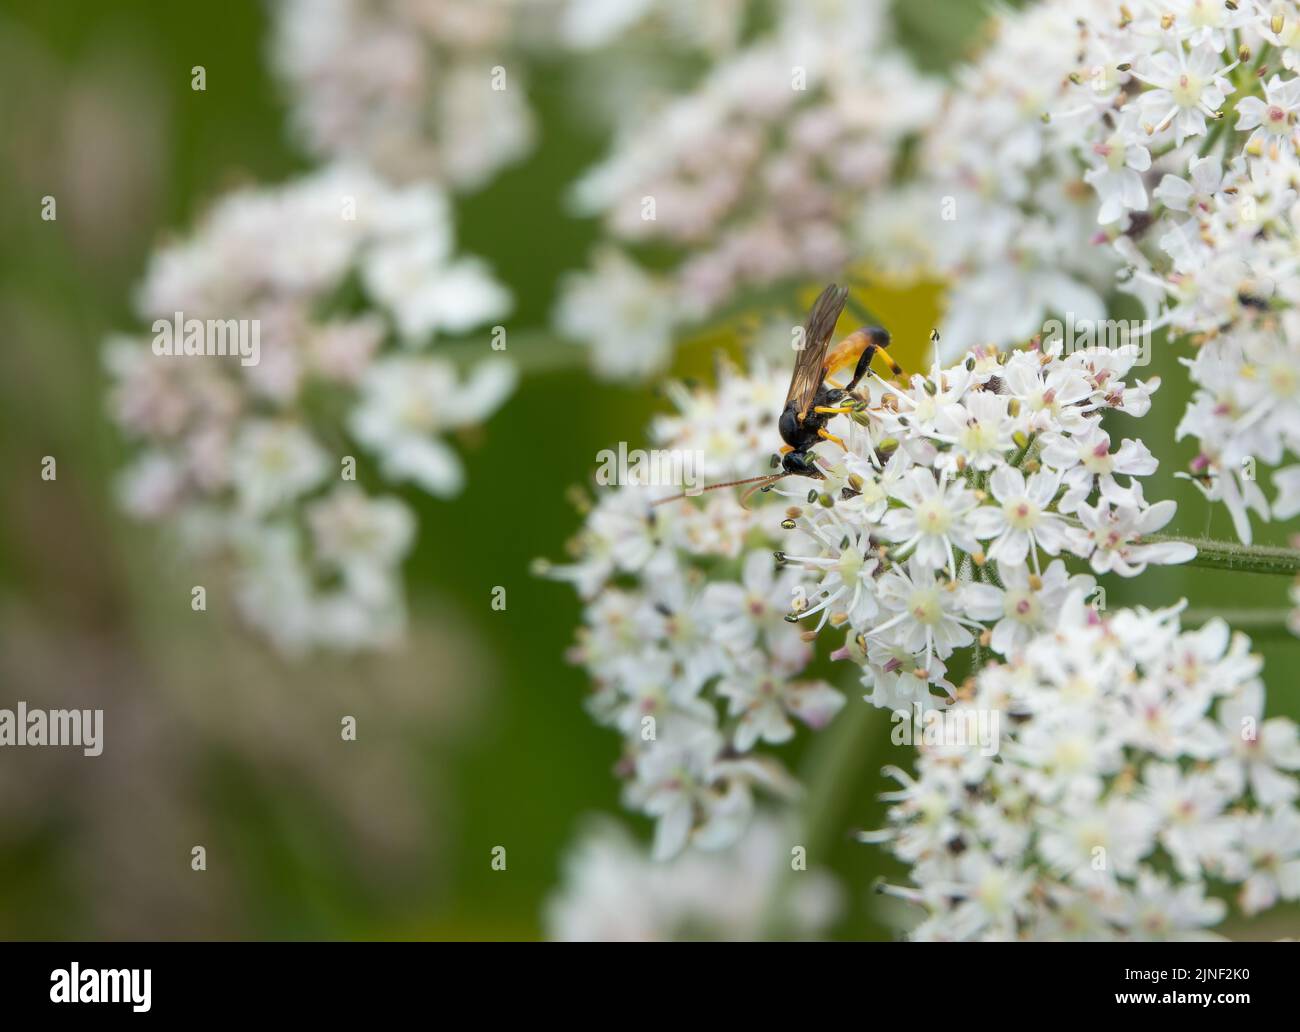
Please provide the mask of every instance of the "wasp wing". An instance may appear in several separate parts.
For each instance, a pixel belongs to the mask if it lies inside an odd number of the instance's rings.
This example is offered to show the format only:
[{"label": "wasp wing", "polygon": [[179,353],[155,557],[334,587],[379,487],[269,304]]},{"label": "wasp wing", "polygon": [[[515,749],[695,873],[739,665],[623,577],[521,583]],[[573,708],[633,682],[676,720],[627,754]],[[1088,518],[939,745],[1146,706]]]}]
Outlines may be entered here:
[{"label": "wasp wing", "polygon": [[835,326],[845,306],[849,292],[847,288],[839,287],[832,284],[822,292],[812,306],[804,326],[802,348],[797,354],[795,366],[786,399],[786,408],[793,402],[800,419],[804,418],[824,380],[826,357]]}]

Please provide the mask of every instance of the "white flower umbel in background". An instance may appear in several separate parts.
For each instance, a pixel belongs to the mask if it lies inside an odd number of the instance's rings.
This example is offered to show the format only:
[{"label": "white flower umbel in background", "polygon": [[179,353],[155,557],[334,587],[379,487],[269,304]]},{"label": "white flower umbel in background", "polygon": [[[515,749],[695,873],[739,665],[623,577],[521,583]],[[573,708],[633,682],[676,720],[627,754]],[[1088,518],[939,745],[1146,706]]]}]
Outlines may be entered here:
[{"label": "white flower umbel in background", "polygon": [[505,315],[510,299],[479,261],[456,256],[448,206],[438,190],[426,185],[393,188],[357,168],[331,167],[279,188],[240,190],[219,200],[192,236],[157,251],[138,294],[137,310],[143,321],[204,327],[210,322],[242,321],[259,332],[256,354],[213,355],[197,332],[191,354],[179,339],[166,355],[148,335],[114,337],[107,346],[112,414],[137,451],[120,484],[124,506],[135,516],[176,528],[194,548],[224,555],[233,563],[233,592],[243,617],[287,653],[303,652],[318,645],[349,649],[385,644],[401,634],[405,618],[399,566],[414,542],[414,516],[400,499],[370,495],[359,485],[410,480],[439,498],[456,494],[463,480],[461,461],[439,435],[490,416],[513,388],[514,367],[487,358],[463,379],[448,360],[425,353],[436,336],[460,334]]},{"label": "white flower umbel in background", "polygon": [[1248,916],[1300,897],[1300,745],[1295,724],[1285,717],[1264,718],[1261,663],[1246,638],[1216,620],[1196,630],[1180,630],[1177,607],[1152,613],[1142,609],[1099,614],[1076,592],[1011,662],[985,665],[948,715],[993,711],[1004,716],[997,759],[976,748],[921,745],[914,774],[888,769],[900,787],[884,796],[891,802],[886,829],[862,837],[886,846],[910,868],[910,884],[883,888],[914,905],[918,916],[909,936],[926,940],[1178,940],[1210,937],[1229,912],[1223,885],[1238,910]]},{"label": "white flower umbel in background", "polygon": [[532,146],[534,132],[522,62],[515,59],[529,10],[542,9],[517,0],[405,0],[393,3],[356,0],[287,0],[271,5],[275,31],[270,63],[288,87],[292,123],[309,150],[322,158],[362,161],[397,180],[428,179],[457,189],[481,186],[500,168],[522,158]]},{"label": "white flower umbel in background", "polygon": [[[718,848],[736,839],[752,809],[752,788],[781,792],[791,786],[762,748],[789,739],[797,722],[820,727],[841,707],[838,692],[803,676],[818,631],[835,637],[833,657],[853,663],[872,704],[893,709],[940,708],[953,691],[946,665],[955,650],[981,646],[1009,658],[1048,626],[1068,591],[1093,591],[1092,574],[1068,571],[1066,563],[1133,577],[1152,563],[1178,563],[1195,556],[1190,544],[1148,539],[1173,517],[1173,502],[1147,503],[1138,478],[1155,470],[1155,461],[1133,440],[1113,446],[1099,424],[1107,409],[1143,415],[1157,382],[1128,381],[1133,352],[1063,353],[1057,348],[980,353],[902,385],[871,379],[869,400],[833,417],[827,429],[845,445],[826,441],[816,449],[825,480],[787,476],[742,508],[731,493],[714,492],[651,508],[670,488],[625,487],[601,490],[574,545],[574,562],[548,572],[575,584],[588,603],[574,656],[594,678],[593,715],[625,736],[626,803],[657,819],[656,855],[673,855],[686,843]],[[760,368],[747,377],[725,369],[716,391],[673,392],[680,413],[657,424],[656,446],[698,450],[710,461],[705,479],[720,482],[763,473],[779,441],[775,424],[789,377]]]},{"label": "white flower umbel in background", "polygon": [[[938,88],[914,71],[900,51],[881,46],[883,5],[815,5],[779,3],[773,29],[719,59],[692,91],[672,97],[654,114],[636,110],[621,128],[612,154],[575,184],[572,200],[579,213],[601,217],[606,234],[589,270],[569,276],[557,312],[557,328],[592,348],[597,373],[611,377],[641,377],[665,366],[681,328],[708,318],[745,292],[838,273],[855,254],[850,233],[854,213],[875,188],[888,181],[904,139],[920,130],[934,110]],[[652,270],[636,260],[643,245],[666,249],[674,258]]]},{"label": "white flower umbel in background", "polygon": [[561,11],[558,28],[560,43],[579,52],[606,48],[629,39],[644,41],[652,33],[656,39],[669,43],[699,47],[708,53],[719,54],[734,48],[740,40],[747,14],[748,0],[719,0],[711,4],[700,4],[690,0],[560,0]]},{"label": "white flower umbel in background", "polygon": [[1105,314],[1104,294],[1121,262],[1108,249],[1088,245],[1097,230],[1098,204],[1083,180],[1090,174],[1115,205],[1132,198],[1141,184],[1140,171],[1148,160],[1139,146],[1081,158],[1076,141],[1053,133],[1043,116],[1065,105],[1069,84],[1064,76],[1075,67],[1079,46],[1079,21],[1107,4],[1047,1],[1024,15],[1006,10],[992,18],[991,41],[976,63],[957,70],[939,113],[921,125],[914,175],[896,189],[871,199],[859,222],[859,246],[879,271],[928,275],[948,282],[947,314],[940,327],[941,356],[950,361],[976,345],[1013,345],[1041,331],[1048,314],[1071,312],[1079,319],[1102,319]]},{"label": "white flower umbel in background", "polygon": [[769,908],[795,847],[773,818],[761,818],[729,849],[713,854],[689,853],[667,863],[653,861],[625,831],[611,821],[592,825],[578,840],[565,861],[563,885],[548,903],[545,922],[548,939],[563,941],[609,941],[752,940],[765,934],[765,922],[778,920],[785,933],[796,938],[816,938],[826,932],[842,910],[842,895],[829,875],[816,870],[800,871],[791,878],[790,892],[782,896],[782,910],[774,915]]}]

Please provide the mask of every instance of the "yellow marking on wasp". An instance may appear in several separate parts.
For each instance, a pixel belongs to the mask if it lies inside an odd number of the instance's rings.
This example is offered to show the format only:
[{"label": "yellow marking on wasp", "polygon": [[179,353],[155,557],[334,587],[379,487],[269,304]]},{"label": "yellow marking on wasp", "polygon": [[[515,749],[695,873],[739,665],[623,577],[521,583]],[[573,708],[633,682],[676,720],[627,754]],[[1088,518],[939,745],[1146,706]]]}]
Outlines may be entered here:
[{"label": "yellow marking on wasp", "polygon": [[[871,342],[867,334],[861,331],[855,331],[846,337],[829,352],[826,362],[826,376],[843,369],[854,367],[865,349]],[[891,357],[885,348],[876,345],[874,353],[882,357],[894,375],[901,375],[903,371],[901,366]]]},{"label": "yellow marking on wasp", "polygon": [[900,364],[894,360],[884,347],[877,347],[876,354],[884,358],[885,361],[895,376],[902,375],[903,370]]}]

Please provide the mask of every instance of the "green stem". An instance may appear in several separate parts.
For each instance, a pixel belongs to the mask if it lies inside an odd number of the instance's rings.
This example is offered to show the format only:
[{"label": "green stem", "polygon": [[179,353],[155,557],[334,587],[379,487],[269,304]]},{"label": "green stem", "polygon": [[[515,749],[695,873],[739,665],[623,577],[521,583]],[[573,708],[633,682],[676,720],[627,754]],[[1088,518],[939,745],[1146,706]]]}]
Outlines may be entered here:
[{"label": "green stem", "polygon": [[1222,111],[1219,117],[1211,127],[1198,152],[1198,157],[1205,157],[1212,152],[1231,116],[1227,111]]},{"label": "green stem", "polygon": [[1294,576],[1300,573],[1300,550],[1276,546],[1244,545],[1238,543],[1175,535],[1154,534],[1143,536],[1143,543],[1178,542],[1192,544],[1197,550],[1197,555],[1188,565],[1214,569],[1240,570],[1248,572]]},{"label": "green stem", "polygon": [[477,360],[498,356],[512,360],[521,374],[537,374],[563,370],[586,369],[589,362],[589,350],[582,344],[562,338],[547,329],[509,331],[505,339],[505,350],[493,350],[490,335],[485,333],[481,339],[465,339],[434,346],[429,353],[441,357],[446,357],[463,366],[472,366]]},{"label": "green stem", "polygon": [[1027,436],[1023,446],[1012,461],[1012,465],[1019,467],[1025,459],[1037,436],[1036,431]]},{"label": "green stem", "polygon": [[1259,95],[1249,89],[1258,79],[1258,74],[1263,67],[1272,45],[1265,42],[1252,65],[1243,71],[1239,70],[1232,78],[1238,91],[1231,103],[1231,110],[1226,102],[1218,119],[1207,134],[1198,152],[1199,158],[1209,155],[1229,122],[1236,117],[1236,105],[1244,95]]},{"label": "green stem", "polygon": [[1252,609],[1229,609],[1192,607],[1182,611],[1181,621],[1184,626],[1199,626],[1213,619],[1223,619],[1235,630],[1248,631],[1255,637],[1266,636],[1288,636],[1290,632],[1288,622],[1292,611],[1282,608]]}]

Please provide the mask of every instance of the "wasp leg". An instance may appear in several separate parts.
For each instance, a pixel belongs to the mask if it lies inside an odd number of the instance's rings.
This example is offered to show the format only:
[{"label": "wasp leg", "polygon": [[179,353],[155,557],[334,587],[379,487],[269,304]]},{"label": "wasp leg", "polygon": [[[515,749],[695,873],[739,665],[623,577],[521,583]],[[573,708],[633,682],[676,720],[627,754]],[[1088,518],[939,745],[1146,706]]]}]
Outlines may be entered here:
[{"label": "wasp leg", "polygon": [[847,414],[853,412],[855,407],[849,406],[831,407],[825,406],[815,406],[813,412],[821,414]]},{"label": "wasp leg", "polygon": [[901,376],[904,371],[902,367],[889,353],[885,347],[877,346],[876,351],[885,361],[891,372],[896,376]]},{"label": "wasp leg", "polygon": [[794,451],[794,447],[788,444],[783,444],[778,452],[783,455]]},{"label": "wasp leg", "polygon": [[863,350],[857,362],[853,376],[846,390],[853,390],[868,371],[873,357],[878,354],[883,358],[895,376],[901,375],[903,371],[900,365],[891,357],[886,349],[891,340],[890,334],[881,327],[873,327],[860,331],[872,340]]},{"label": "wasp leg", "polygon": [[843,449],[847,451],[847,446],[841,438],[829,432],[821,427],[817,432],[819,437],[825,440],[828,440],[836,444]]}]

